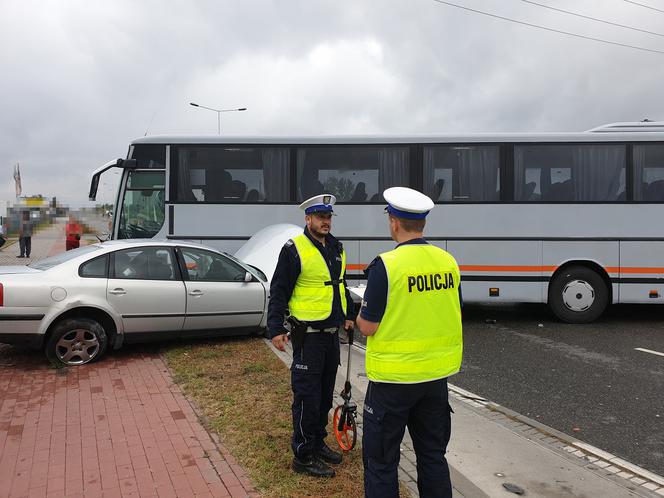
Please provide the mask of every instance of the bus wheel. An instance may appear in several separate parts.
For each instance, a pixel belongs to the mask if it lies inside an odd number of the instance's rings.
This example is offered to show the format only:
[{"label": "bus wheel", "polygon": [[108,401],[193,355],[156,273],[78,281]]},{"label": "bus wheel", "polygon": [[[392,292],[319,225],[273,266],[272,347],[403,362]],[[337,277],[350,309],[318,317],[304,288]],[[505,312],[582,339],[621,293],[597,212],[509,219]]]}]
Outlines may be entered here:
[{"label": "bus wheel", "polygon": [[609,294],[606,284],[600,275],[592,269],[582,266],[571,266],[559,272],[553,279],[549,287],[548,303],[555,316],[566,323],[589,323],[597,319],[604,311],[608,303]]}]

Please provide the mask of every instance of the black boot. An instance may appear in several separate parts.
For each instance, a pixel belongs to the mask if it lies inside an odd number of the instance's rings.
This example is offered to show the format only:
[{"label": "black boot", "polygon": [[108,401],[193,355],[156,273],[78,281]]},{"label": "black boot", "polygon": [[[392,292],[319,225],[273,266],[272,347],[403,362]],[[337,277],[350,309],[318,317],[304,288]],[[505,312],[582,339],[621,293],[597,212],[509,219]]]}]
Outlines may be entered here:
[{"label": "black boot", "polygon": [[320,459],[316,457],[311,457],[307,459],[300,459],[294,456],[292,463],[292,469],[296,472],[309,475],[315,477],[335,477],[335,471]]},{"label": "black boot", "polygon": [[316,452],[317,456],[325,462],[331,464],[340,464],[342,461],[342,454],[331,449],[323,442],[323,446]]}]

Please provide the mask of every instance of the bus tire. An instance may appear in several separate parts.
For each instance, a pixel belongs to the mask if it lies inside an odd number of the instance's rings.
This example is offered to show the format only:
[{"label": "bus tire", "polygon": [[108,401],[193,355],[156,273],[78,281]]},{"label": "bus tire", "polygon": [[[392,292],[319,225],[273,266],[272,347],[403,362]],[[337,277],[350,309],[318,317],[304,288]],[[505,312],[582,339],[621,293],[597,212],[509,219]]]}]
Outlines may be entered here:
[{"label": "bus tire", "polygon": [[549,287],[548,300],[549,307],[557,318],[564,322],[577,324],[593,322],[602,315],[608,304],[609,294],[606,283],[597,272],[584,266],[569,266],[555,275]]},{"label": "bus tire", "polygon": [[105,330],[97,321],[86,318],[72,318],[63,320],[56,325],[46,344],[45,349],[46,357],[56,366],[73,366],[85,364],[98,359],[104,354],[108,342]]}]

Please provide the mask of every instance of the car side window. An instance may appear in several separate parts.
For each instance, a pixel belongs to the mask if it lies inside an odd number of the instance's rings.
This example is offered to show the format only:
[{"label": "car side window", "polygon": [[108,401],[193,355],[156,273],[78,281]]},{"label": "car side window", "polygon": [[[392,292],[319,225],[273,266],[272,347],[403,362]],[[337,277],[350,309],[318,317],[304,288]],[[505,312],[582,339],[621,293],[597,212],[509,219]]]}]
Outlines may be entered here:
[{"label": "car side window", "polygon": [[176,280],[177,276],[174,263],[172,251],[170,249],[161,247],[145,247],[141,248],[135,248],[118,251],[114,253],[113,273],[115,278],[124,279],[165,280]]},{"label": "car side window", "polygon": [[184,260],[187,273],[190,281],[240,282],[244,281],[246,270],[236,263],[221,255],[208,251],[189,248],[182,248],[181,250]]},{"label": "car side window", "polygon": [[108,267],[108,254],[95,258],[80,265],[79,270],[79,276],[86,278],[106,278],[108,275],[107,271]]}]

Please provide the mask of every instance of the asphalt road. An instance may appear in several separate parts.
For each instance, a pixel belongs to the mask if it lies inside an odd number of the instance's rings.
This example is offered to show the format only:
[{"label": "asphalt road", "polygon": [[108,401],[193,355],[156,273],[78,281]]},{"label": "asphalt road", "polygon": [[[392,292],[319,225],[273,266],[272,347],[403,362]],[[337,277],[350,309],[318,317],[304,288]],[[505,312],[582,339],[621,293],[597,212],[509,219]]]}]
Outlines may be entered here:
[{"label": "asphalt road", "polygon": [[635,350],[642,348],[664,353],[664,306],[646,305],[613,306],[597,323],[586,325],[571,325],[557,322],[543,305],[530,305],[486,307],[468,305],[464,309],[464,358],[461,372],[449,380],[454,384],[661,475],[664,475],[664,357]]}]

